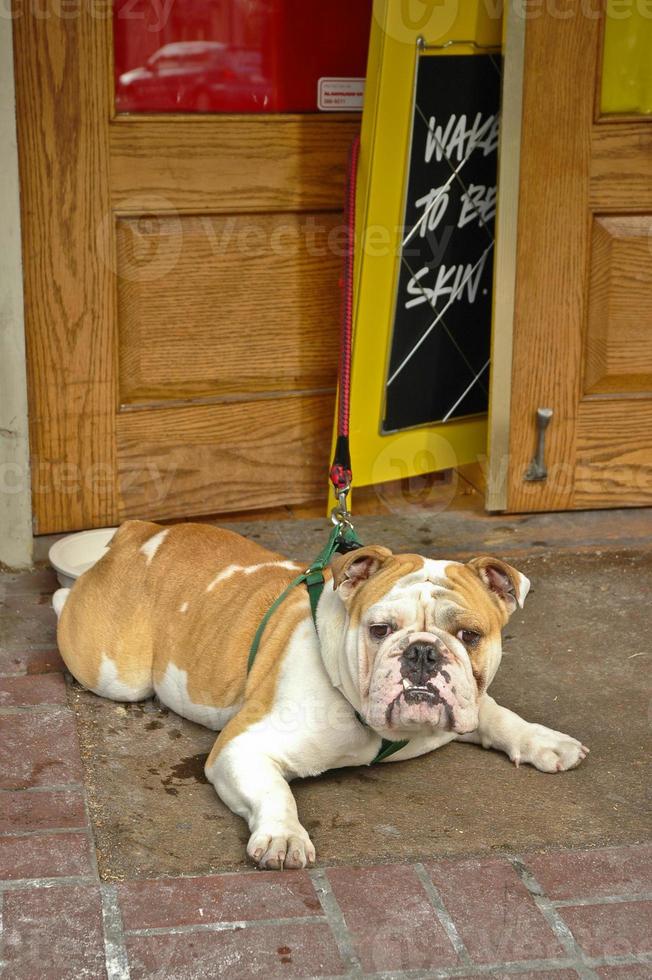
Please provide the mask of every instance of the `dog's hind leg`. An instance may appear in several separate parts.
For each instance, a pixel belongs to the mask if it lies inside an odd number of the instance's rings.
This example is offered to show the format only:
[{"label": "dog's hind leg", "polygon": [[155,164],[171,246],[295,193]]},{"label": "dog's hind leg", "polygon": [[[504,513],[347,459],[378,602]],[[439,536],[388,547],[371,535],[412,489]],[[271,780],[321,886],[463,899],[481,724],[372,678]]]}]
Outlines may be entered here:
[{"label": "dog's hind leg", "polygon": [[127,701],[131,702],[140,701],[153,696],[154,692],[151,667],[147,667],[145,663],[141,662],[137,665],[125,662],[122,658],[112,659],[109,652],[101,651],[96,683],[89,688],[99,695],[118,701]]},{"label": "dog's hind leg", "polygon": [[80,582],[71,590],[58,590],[53,599],[53,605],[59,618],[57,634],[59,650],[68,669],[80,684],[98,695],[118,701],[140,701],[153,696],[153,653],[151,640],[142,628],[137,615],[133,615],[118,627],[118,618],[111,605],[97,601],[93,607],[83,601],[86,582]]},{"label": "dog's hind leg", "polygon": [[70,593],[70,588],[61,588],[55,592],[52,598],[52,605],[58,619],[60,617],[66,601]]}]

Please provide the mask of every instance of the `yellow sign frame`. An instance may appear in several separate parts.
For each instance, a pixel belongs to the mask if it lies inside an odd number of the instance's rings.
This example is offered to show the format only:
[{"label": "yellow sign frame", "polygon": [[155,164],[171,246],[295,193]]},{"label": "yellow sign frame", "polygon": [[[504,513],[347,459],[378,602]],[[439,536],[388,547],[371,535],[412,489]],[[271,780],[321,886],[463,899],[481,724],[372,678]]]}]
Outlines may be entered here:
[{"label": "yellow sign frame", "polygon": [[366,486],[453,467],[474,461],[486,452],[487,424],[486,415],[382,435],[381,427],[390,335],[399,270],[406,181],[408,176],[418,38],[423,38],[429,56],[479,53],[479,49],[501,49],[502,15],[489,18],[485,2],[470,0],[458,5],[434,0],[374,0],[359,162],[356,207],[356,253],[354,330],[351,390],[350,442],[355,485]]}]

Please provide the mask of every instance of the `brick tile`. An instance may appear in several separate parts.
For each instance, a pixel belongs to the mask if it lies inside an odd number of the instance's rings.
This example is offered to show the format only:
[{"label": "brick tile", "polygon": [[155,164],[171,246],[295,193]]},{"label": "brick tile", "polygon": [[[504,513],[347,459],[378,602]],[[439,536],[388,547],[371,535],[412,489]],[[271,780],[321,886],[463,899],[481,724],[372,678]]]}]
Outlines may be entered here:
[{"label": "brick tile", "polygon": [[25,836],[10,836],[0,837],[0,879],[10,880],[49,877],[74,876],[91,874],[93,870],[88,836],[84,833],[66,833],[64,834],[37,834]]},{"label": "brick tile", "polygon": [[0,674],[11,675],[38,674],[54,672],[61,672],[65,670],[65,665],[56,648],[40,649],[30,649],[26,647],[18,650],[10,649],[0,646]]},{"label": "brick tile", "polygon": [[62,673],[48,673],[31,676],[19,676],[0,678],[0,707],[14,707],[33,706],[47,704],[66,704],[66,688]]},{"label": "brick tile", "polygon": [[594,898],[608,895],[633,896],[652,890],[652,845],[634,845],[599,849],[559,851],[540,855],[526,855],[524,859],[527,866],[538,880],[548,897],[554,900],[578,898]]},{"label": "brick tile", "polygon": [[51,605],[51,595],[17,595],[5,597],[1,614],[2,646],[6,649],[19,649],[37,646],[56,645],[56,615]]},{"label": "brick tile", "polygon": [[35,569],[31,571],[23,572],[0,573],[0,594],[3,598],[24,595],[44,595],[50,597],[59,586],[56,574],[53,569],[48,566]]},{"label": "brick tile", "polygon": [[626,955],[652,952],[652,902],[640,901],[564,908],[559,911],[581,947],[588,955],[597,957]]},{"label": "brick tile", "polygon": [[99,889],[92,886],[62,886],[50,888],[12,890],[4,892],[4,943],[3,956],[6,966],[6,977],[12,980],[99,980],[106,977]]},{"label": "brick tile", "polygon": [[616,966],[609,966],[594,968],[594,971],[601,980],[649,980],[652,970],[650,962],[639,964],[631,964]]},{"label": "brick tile", "polygon": [[337,868],[328,870],[328,877],[349,929],[364,970],[368,972],[405,969],[426,969],[457,964],[457,956],[414,870],[408,866],[396,865],[370,868]]},{"label": "brick tile", "polygon": [[0,833],[45,830],[51,828],[81,828],[86,826],[86,818],[82,791],[72,789],[56,791],[0,791]]},{"label": "brick tile", "polygon": [[255,977],[284,978],[342,974],[344,970],[335,942],[327,925],[312,924],[254,927],[222,932],[207,931],[150,937],[128,936],[127,943],[131,980],[166,980],[188,978],[199,980],[227,977],[231,980],[250,980]]},{"label": "brick tile", "polygon": [[83,777],[73,714],[62,708],[44,708],[37,712],[19,712],[0,716],[0,789],[21,789],[33,786],[62,785],[73,782],[81,783]]},{"label": "brick tile", "polygon": [[519,960],[552,957],[564,954],[552,931],[514,870],[506,860],[492,859],[454,861],[444,861],[426,866],[472,958],[480,962]]},{"label": "brick tile", "polygon": [[322,914],[321,906],[309,876],[302,872],[288,872],[281,875],[259,873],[140,881],[118,885],[118,891],[125,929],[137,929],[268,918],[276,918]]}]

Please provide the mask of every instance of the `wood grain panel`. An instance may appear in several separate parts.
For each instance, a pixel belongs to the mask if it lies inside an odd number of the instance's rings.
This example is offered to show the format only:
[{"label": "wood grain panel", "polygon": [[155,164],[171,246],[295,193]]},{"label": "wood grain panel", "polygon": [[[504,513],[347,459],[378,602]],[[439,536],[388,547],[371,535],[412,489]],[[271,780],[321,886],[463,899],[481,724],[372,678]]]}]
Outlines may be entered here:
[{"label": "wood grain panel", "polygon": [[580,405],[577,428],[577,459],[575,473],[575,506],[579,508],[652,505],[652,400],[615,400],[606,398],[586,401]]},{"label": "wood grain panel", "polygon": [[205,212],[292,211],[341,208],[348,151],[353,138],[359,131],[359,118],[332,118],[320,116],[221,117],[200,115],[193,118],[178,116],[122,117],[112,122],[110,127],[112,204],[121,213],[139,213],[151,209],[162,210],[162,201],[166,210]]},{"label": "wood grain panel", "polygon": [[588,182],[593,105],[590,84],[578,84],[578,78],[594,80],[597,62],[599,22],[585,17],[577,5],[570,18],[556,18],[549,10],[527,21],[525,55],[516,292],[508,502],[509,510],[552,510],[573,507],[573,480],[526,483],[523,478],[536,446],[535,415],[537,407],[552,407],[555,413],[547,434],[547,454],[550,461],[574,460],[575,417],[580,391],[583,360],[582,349],[589,236],[588,207]]},{"label": "wood grain panel", "polygon": [[588,317],[585,352],[586,363],[584,387],[586,392],[593,393],[646,391],[652,393],[652,217],[648,216],[597,217],[593,222]]},{"label": "wood grain panel", "polygon": [[275,397],[237,404],[197,406],[121,413],[117,421],[118,467],[121,518],[134,517],[170,518],[268,507],[288,503],[299,503],[325,493],[328,470],[334,395],[297,397]]},{"label": "wood grain panel", "polygon": [[114,523],[116,515],[114,492],[114,429],[115,403],[113,330],[112,229],[109,214],[107,103],[109,69],[105,35],[88,4],[77,5],[73,17],[62,17],[59,3],[44,0],[37,12],[22,8],[14,21],[15,64],[24,264],[25,306],[35,531],[43,533]]},{"label": "wood grain panel", "polygon": [[644,119],[638,122],[619,122],[601,123],[593,127],[591,133],[590,204],[593,210],[604,212],[652,212],[652,120]]},{"label": "wood grain panel", "polygon": [[341,215],[323,213],[315,215],[287,214],[126,219],[117,221],[119,356],[120,399],[123,404],[333,387],[336,381],[339,336]]}]

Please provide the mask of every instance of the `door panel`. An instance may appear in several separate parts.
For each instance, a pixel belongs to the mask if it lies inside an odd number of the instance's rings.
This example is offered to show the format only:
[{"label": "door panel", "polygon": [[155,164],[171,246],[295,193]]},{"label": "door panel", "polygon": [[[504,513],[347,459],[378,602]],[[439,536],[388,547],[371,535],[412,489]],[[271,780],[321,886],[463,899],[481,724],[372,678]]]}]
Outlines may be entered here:
[{"label": "door panel", "polygon": [[591,140],[589,204],[597,212],[628,212],[632,209],[652,213],[652,120],[643,118],[636,122],[625,122],[601,121],[592,127]]},{"label": "door panel", "polygon": [[158,221],[140,218],[119,219],[116,226],[117,242],[120,404],[129,404],[229,396],[245,397],[260,392],[284,392],[335,387],[338,334],[333,328],[338,316],[340,258],[328,244],[342,223],[340,214],[282,214],[246,216],[176,216]]},{"label": "door panel", "polygon": [[122,213],[139,213],[152,209],[152,198],[162,198],[166,207],[181,211],[205,211],[208,201],[220,201],[220,212],[313,210],[340,207],[343,193],[343,179],[349,145],[359,129],[359,120],[350,117],[294,116],[243,118],[229,116],[163,117],[116,117],[109,128],[112,206]]},{"label": "door panel", "polygon": [[574,505],[579,508],[650,505],[652,500],[652,400],[647,398],[638,403],[629,403],[622,399],[619,404],[609,399],[583,402],[579,413],[576,466],[574,472]]},{"label": "door panel", "polygon": [[111,24],[83,3],[73,18],[61,18],[55,0],[45,0],[37,14],[21,10],[14,27],[35,532],[46,533],[109,525],[128,515],[163,519],[299,503],[325,492],[333,408],[338,336],[341,213],[348,148],[360,122],[356,115],[181,116],[114,115]]},{"label": "door panel", "polygon": [[[652,119],[600,118],[595,103],[601,60],[601,21],[584,16],[581,3],[573,3],[566,20],[547,10],[526,22],[522,130],[507,510],[531,511],[652,504],[652,254],[649,243],[652,226]],[[538,483],[524,479],[537,444],[535,421],[538,407],[554,410],[546,435],[545,456],[549,476]]]},{"label": "door panel", "polygon": [[585,348],[584,392],[589,394],[639,392],[652,393],[652,218],[647,216],[600,217],[594,217],[592,236],[588,318]]},{"label": "door panel", "polygon": [[120,486],[119,515],[120,520],[145,514],[162,514],[170,518],[267,507],[270,500],[280,504],[299,503],[313,497],[324,481],[324,446],[329,445],[334,407],[334,394],[266,398],[237,402],[233,402],[120,413],[117,422],[118,481]]}]

